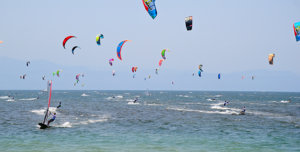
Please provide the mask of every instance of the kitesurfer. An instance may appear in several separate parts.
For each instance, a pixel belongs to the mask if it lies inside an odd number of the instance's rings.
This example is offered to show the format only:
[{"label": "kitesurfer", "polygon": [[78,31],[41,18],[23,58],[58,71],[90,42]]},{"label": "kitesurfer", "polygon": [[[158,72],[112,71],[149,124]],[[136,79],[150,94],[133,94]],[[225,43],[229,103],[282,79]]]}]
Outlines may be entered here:
[{"label": "kitesurfer", "polygon": [[57,109],[61,107],[61,102],[59,102],[59,106],[58,104]]},{"label": "kitesurfer", "polygon": [[225,107],[228,103],[229,105],[229,103],[230,102],[225,100],[224,105]]},{"label": "kitesurfer", "polygon": [[136,103],[138,100],[137,96],[133,102],[134,103]]},{"label": "kitesurfer", "polygon": [[48,121],[47,125],[50,126],[48,125],[56,119],[56,113],[54,111],[53,116],[50,111],[50,115],[52,115],[52,118]]},{"label": "kitesurfer", "polygon": [[242,109],[243,110],[239,113],[242,115],[245,115],[246,110],[245,105]]}]

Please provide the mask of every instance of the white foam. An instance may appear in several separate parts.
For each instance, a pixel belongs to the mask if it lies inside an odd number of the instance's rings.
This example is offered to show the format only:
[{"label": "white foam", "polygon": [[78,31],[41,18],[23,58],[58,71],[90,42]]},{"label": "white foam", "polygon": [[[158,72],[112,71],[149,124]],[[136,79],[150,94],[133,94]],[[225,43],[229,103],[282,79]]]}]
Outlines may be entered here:
[{"label": "white foam", "polygon": [[[32,110],[31,112],[35,113],[39,115],[44,115],[46,111],[46,108],[42,108],[44,109]],[[54,107],[50,107],[49,110],[51,112],[56,112],[56,109],[58,108]]]},{"label": "white foam", "polygon": [[282,103],[290,103],[292,101],[284,100],[279,101]]},{"label": "white foam", "polygon": [[27,101],[33,101],[38,99],[36,98],[22,98],[24,99],[20,99],[18,100]]},{"label": "white foam", "polygon": [[105,99],[110,100],[114,99],[112,98],[114,97],[108,97]]},{"label": "white foam", "polygon": [[11,97],[5,96],[0,96],[0,99],[9,99]]},{"label": "white foam", "polygon": [[84,96],[90,96],[84,93],[80,96],[86,97]]},{"label": "white foam", "polygon": [[7,99],[9,100],[5,100],[11,102],[16,101],[13,99]]},{"label": "white foam", "polygon": [[211,98],[205,100],[209,101],[215,101],[215,99],[209,99]]},{"label": "white foam", "polygon": [[221,97],[223,95],[216,95],[213,97]]},{"label": "white foam", "polygon": [[204,103],[194,102],[196,103],[185,103],[183,104],[190,105],[200,105]]},{"label": "white foam", "polygon": [[120,99],[124,97],[121,95],[117,95],[119,96],[115,96],[115,97]]},{"label": "white foam", "polygon": [[99,119],[89,119],[85,121],[81,121],[77,123],[73,123],[73,125],[85,125],[94,123],[103,122],[107,121],[109,119],[107,118],[101,118]]},{"label": "white foam", "polygon": [[64,122],[66,123],[55,125],[54,126],[54,127],[67,128],[71,128],[72,126],[70,122]]},{"label": "white foam", "polygon": [[180,97],[184,97],[188,98],[190,96],[186,95],[176,95]]},{"label": "white foam", "polygon": [[189,109],[177,108],[173,108],[169,107],[167,109],[169,110],[173,110],[187,112],[196,112],[200,113],[215,114],[227,114],[225,115],[239,114],[238,112],[228,110],[224,111],[214,111],[198,110]]},{"label": "white foam", "polygon": [[128,102],[128,105],[139,105],[141,103],[135,102],[135,103],[132,101]]},{"label": "white foam", "polygon": [[225,110],[231,109],[229,108],[224,106],[220,106],[225,104],[221,103],[218,103],[216,104],[211,104],[211,109]]},{"label": "white foam", "polygon": [[157,104],[153,103],[151,104],[146,104],[144,105],[153,106],[163,106],[163,104]]}]

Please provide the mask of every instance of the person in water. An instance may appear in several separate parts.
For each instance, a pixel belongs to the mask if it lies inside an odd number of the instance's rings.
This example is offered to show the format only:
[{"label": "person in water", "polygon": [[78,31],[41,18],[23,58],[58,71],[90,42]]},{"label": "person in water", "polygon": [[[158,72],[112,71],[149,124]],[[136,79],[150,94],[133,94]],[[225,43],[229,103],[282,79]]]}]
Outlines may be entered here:
[{"label": "person in water", "polygon": [[245,114],[246,110],[245,105],[242,109],[241,113],[244,114]]},{"label": "person in water", "polygon": [[229,103],[230,102],[225,100],[224,105],[225,107],[228,103],[229,105]]},{"label": "person in water", "polygon": [[57,109],[61,107],[61,102],[59,102],[59,106],[58,104]]},{"label": "person in water", "polygon": [[133,102],[134,103],[136,103],[138,100],[137,96]]},{"label": "person in water", "polygon": [[50,111],[50,115],[52,115],[52,118],[48,121],[47,125],[50,126],[48,125],[56,119],[56,113],[54,112],[53,116]]}]

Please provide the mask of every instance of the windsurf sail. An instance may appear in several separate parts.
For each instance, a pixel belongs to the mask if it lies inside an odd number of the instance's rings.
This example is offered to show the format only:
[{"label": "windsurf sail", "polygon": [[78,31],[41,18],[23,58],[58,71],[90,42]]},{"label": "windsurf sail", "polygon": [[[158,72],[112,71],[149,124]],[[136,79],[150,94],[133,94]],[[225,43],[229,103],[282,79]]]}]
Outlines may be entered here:
[{"label": "windsurf sail", "polygon": [[49,113],[49,109],[51,102],[52,87],[52,81],[48,81],[47,89],[48,91],[48,106],[44,117],[43,124],[45,124],[45,123],[48,118]]}]

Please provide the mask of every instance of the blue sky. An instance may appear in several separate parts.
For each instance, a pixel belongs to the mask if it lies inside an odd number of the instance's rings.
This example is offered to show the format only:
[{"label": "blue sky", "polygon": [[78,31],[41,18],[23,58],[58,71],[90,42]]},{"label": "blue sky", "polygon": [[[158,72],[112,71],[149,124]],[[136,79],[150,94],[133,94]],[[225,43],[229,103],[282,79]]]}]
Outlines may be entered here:
[{"label": "blue sky", "polygon": [[[102,0],[92,1],[79,1],[75,0],[53,1],[48,0],[44,1],[33,0],[23,1],[10,0],[1,2],[0,9],[1,18],[0,31],[0,38],[4,43],[0,44],[0,66],[1,70],[0,89],[45,89],[45,82],[40,79],[43,74],[48,79],[54,79],[53,89],[148,89],[187,90],[227,90],[256,91],[300,91],[300,71],[299,66],[300,44],[295,41],[292,24],[300,21],[300,0],[253,0],[249,1],[231,0],[213,0],[209,1],[189,0],[184,1],[156,0],[158,14],[154,21],[145,10],[142,1],[106,1]],[[155,75],[154,70],[158,66],[158,62],[161,58],[160,51],[165,48],[172,50],[166,54],[167,59],[160,70],[159,75]],[[125,43],[122,53],[123,61],[119,61],[116,56],[116,49],[119,42],[127,39],[133,41]],[[73,86],[76,73],[85,73],[86,77],[81,80],[85,87]],[[185,27],[184,18],[188,16],[193,16],[193,30],[188,32]],[[198,64],[203,64],[203,78],[191,77],[192,73],[197,72]],[[78,37],[68,42],[64,50],[62,46],[63,39],[70,34]],[[95,40],[96,35],[101,33],[105,36],[101,46],[97,46]],[[267,57],[270,52],[276,54],[273,66],[268,65]],[[57,79],[50,75],[59,68],[63,70],[61,77]],[[137,79],[132,79],[131,66],[138,66]],[[76,45],[82,47],[73,56],[70,49]],[[113,68],[108,65],[108,58],[116,58]],[[26,80],[20,80],[18,76],[25,73],[29,76]],[[110,72],[116,69],[117,77],[112,77]],[[222,79],[217,81],[217,73],[222,73]],[[27,60],[31,61],[30,67],[24,66]],[[150,74],[152,76],[150,80],[142,80]],[[255,81],[250,80],[251,75],[255,75]],[[245,80],[241,80],[242,75],[246,76]],[[175,81],[175,85],[171,85],[171,81]]]}]

